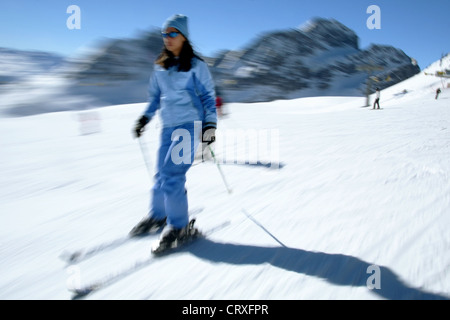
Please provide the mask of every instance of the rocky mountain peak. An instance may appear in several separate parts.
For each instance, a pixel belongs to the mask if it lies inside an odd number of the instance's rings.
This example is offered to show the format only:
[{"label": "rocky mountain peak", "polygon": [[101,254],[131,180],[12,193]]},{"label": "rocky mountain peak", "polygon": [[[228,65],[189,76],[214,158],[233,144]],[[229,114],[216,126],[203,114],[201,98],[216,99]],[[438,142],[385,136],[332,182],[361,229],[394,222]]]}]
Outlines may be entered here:
[{"label": "rocky mountain peak", "polygon": [[334,19],[315,18],[302,25],[298,30],[312,39],[314,39],[325,43],[333,47],[340,47],[346,45],[350,46],[356,49],[359,47],[358,43],[359,39],[355,32],[344,25],[338,21]]},{"label": "rocky mountain peak", "polygon": [[[218,89],[227,101],[242,102],[268,101],[276,99],[288,99],[306,96],[323,95],[362,95],[369,75],[359,67],[376,64],[379,68],[374,76],[379,75],[380,82],[376,86],[383,88],[394,84],[420,72],[419,67],[412,64],[410,58],[400,50],[390,46],[374,45],[365,50],[359,49],[359,39],[355,32],[335,19],[314,18],[297,28],[266,32],[254,38],[240,51],[223,51],[215,57],[204,57],[209,64]],[[121,103],[145,101],[148,79],[153,69],[153,63],[163,45],[159,29],[143,33],[135,39],[119,40],[111,40],[94,56],[88,57],[74,77],[80,81],[93,83],[118,80],[133,83],[133,90],[128,89],[120,95]],[[82,86],[92,94],[95,88]]]}]

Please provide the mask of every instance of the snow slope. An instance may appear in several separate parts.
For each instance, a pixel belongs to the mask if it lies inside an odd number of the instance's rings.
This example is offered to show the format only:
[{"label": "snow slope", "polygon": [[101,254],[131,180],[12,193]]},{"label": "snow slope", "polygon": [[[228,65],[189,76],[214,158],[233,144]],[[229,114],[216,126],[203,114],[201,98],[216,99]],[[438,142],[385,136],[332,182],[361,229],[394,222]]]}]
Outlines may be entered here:
[{"label": "snow slope", "polygon": [[[234,193],[228,194],[216,166],[211,162],[196,165],[189,171],[187,187],[191,208],[205,208],[198,216],[198,227],[205,229],[221,226],[205,240],[200,240],[176,254],[133,267],[136,262],[148,258],[152,238],[133,241],[69,267],[59,257],[64,251],[97,245],[124,236],[147,211],[151,183],[138,141],[132,139],[131,128],[146,104],[122,105],[82,112],[60,112],[27,117],[0,119],[0,176],[0,215],[0,299],[71,299],[67,286],[89,283],[120,271],[128,270],[106,288],[86,297],[86,299],[441,299],[450,297],[450,232],[450,93],[449,89],[444,89],[439,100],[434,100],[434,91],[441,80],[421,74],[382,93],[382,110],[376,111],[361,107],[366,102],[364,98],[323,97],[261,103],[228,105],[230,116],[221,120],[216,149],[217,157],[223,159],[221,168]],[[141,141],[148,163],[152,168],[158,141],[158,121],[153,121]],[[371,275],[378,275],[380,288],[368,289]],[[246,150],[259,144],[255,163]],[[404,89],[412,90],[407,94],[396,95]],[[248,145],[240,145],[243,139]]]}]

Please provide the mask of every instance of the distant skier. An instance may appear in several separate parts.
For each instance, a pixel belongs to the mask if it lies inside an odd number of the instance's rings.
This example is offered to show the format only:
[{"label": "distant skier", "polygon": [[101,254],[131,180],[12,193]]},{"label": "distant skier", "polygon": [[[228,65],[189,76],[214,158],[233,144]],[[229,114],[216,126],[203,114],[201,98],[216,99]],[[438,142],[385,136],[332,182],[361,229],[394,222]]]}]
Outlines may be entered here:
[{"label": "distant skier", "polygon": [[216,105],[217,113],[219,117],[223,116],[223,111],[222,109],[223,105],[223,101],[221,97],[221,96],[218,95],[216,98]]},{"label": "distant skier", "polygon": [[376,90],[376,97],[373,107],[373,109],[380,109],[380,90],[378,87]]},{"label": "distant skier", "polygon": [[[143,116],[137,121],[134,131],[135,136],[139,138],[147,125],[159,109],[162,122],[160,146],[158,154],[156,173],[148,215],[130,231],[130,236],[138,236],[164,228],[161,234],[159,244],[164,247],[169,247],[190,234],[187,192],[185,188],[186,174],[191,166],[201,138],[208,143],[214,142],[217,120],[214,83],[206,63],[195,54],[189,40],[188,24],[187,17],[183,15],[174,15],[165,22],[162,29],[162,34],[164,45],[161,53],[155,63],[154,71],[151,77],[149,89],[149,105]],[[180,149],[180,145],[187,145],[190,150]]]},{"label": "distant skier", "polygon": [[437,100],[441,92],[441,90],[439,87],[436,91],[436,94],[435,99]]}]

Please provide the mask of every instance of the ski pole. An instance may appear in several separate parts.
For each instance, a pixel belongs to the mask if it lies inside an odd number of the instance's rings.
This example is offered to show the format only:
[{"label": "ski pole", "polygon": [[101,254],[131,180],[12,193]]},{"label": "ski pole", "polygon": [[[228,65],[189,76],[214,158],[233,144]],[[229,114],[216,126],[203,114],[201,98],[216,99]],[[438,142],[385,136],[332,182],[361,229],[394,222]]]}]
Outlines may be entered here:
[{"label": "ski pole", "polygon": [[144,144],[141,137],[138,138],[141,151],[143,157],[147,170],[150,180],[152,180],[151,169],[147,154],[147,149]]},{"label": "ski pole", "polygon": [[221,175],[222,179],[229,194],[233,193],[232,192],[232,190],[229,186],[226,180],[219,163],[216,158],[214,153],[210,145],[208,145],[209,150],[219,171]]}]

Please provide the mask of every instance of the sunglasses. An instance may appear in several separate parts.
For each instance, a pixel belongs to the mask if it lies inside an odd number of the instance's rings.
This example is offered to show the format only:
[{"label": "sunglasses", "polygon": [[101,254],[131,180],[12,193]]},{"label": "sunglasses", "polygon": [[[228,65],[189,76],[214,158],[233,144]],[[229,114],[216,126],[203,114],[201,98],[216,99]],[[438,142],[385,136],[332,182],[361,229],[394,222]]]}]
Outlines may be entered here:
[{"label": "sunglasses", "polygon": [[174,32],[167,32],[169,33],[163,32],[162,33],[162,37],[164,38],[168,38],[168,37],[172,38],[176,38],[180,33],[181,32],[172,31]]}]

